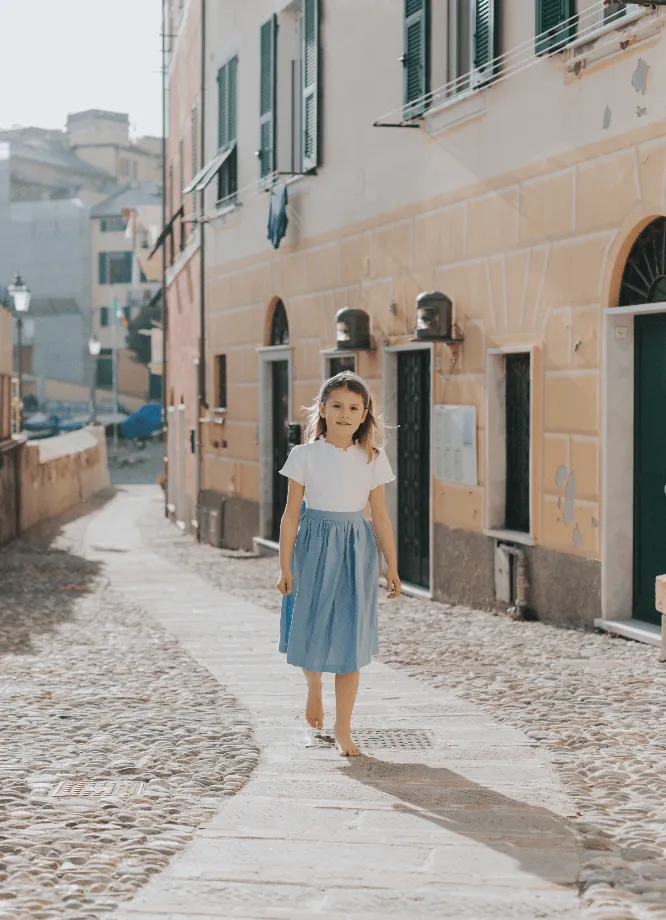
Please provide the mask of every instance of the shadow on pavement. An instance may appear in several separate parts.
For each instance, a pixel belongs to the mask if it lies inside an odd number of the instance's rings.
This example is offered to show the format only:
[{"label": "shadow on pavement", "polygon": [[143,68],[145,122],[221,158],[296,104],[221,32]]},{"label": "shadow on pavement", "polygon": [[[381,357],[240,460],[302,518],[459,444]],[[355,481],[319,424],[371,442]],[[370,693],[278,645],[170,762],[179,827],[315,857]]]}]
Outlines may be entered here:
[{"label": "shadow on pavement", "polygon": [[94,590],[101,568],[100,564],[86,559],[65,545],[57,546],[65,528],[73,525],[105,505],[115,494],[113,490],[106,490],[74,508],[61,517],[43,523],[32,528],[12,543],[0,549],[0,658],[7,654],[33,654],[35,638],[50,632],[73,616],[77,601],[86,594]]},{"label": "shadow on pavement", "polygon": [[453,834],[471,839],[515,860],[523,871],[552,883],[569,887],[576,884],[580,861],[580,846],[578,836],[567,820],[545,808],[531,805],[474,782],[448,768],[436,768],[421,764],[387,762],[363,755],[340,766],[346,776],[396,798],[395,809],[433,823]]}]

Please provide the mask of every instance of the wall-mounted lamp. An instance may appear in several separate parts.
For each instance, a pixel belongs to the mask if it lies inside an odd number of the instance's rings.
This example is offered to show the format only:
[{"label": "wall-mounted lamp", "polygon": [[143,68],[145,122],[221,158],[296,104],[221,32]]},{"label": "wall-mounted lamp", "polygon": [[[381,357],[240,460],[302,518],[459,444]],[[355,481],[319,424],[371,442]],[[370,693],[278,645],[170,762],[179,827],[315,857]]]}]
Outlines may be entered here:
[{"label": "wall-mounted lamp", "polygon": [[341,350],[370,350],[372,346],[370,334],[370,319],[368,314],[360,309],[345,307],[336,313],[336,347]]}]

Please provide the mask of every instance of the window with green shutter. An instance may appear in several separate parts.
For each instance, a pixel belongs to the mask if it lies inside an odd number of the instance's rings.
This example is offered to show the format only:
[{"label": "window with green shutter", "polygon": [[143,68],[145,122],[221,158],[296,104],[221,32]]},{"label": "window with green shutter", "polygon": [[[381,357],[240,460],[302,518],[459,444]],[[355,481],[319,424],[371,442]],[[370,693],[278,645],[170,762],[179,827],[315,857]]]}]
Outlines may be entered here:
[{"label": "window with green shutter", "polygon": [[109,327],[109,308],[105,306],[100,308],[100,326],[104,328]]},{"label": "window with green shutter", "polygon": [[303,38],[302,61],[302,143],[303,171],[307,172],[316,168],[319,163],[319,44],[320,19],[319,0],[303,0],[303,13],[302,34]]},{"label": "window with green shutter", "polygon": [[107,254],[104,252],[100,252],[98,255],[98,272],[99,284],[108,284],[107,259]]},{"label": "window with green shutter", "polygon": [[561,48],[575,37],[577,25],[576,12],[576,0],[536,0],[536,54],[555,51]]},{"label": "window with green shutter", "polygon": [[271,175],[276,169],[275,161],[276,137],[276,59],[277,17],[274,15],[261,26],[260,35],[260,144],[259,148],[260,174],[262,178]]},{"label": "window with green shutter", "polygon": [[473,85],[478,86],[491,80],[498,70],[499,38],[499,0],[475,0],[475,5],[473,25],[474,29],[473,40]]},{"label": "window with green shutter", "polygon": [[232,199],[237,191],[237,122],[238,100],[237,96],[238,86],[238,57],[234,55],[218,72],[218,147],[220,151],[229,150],[229,154],[221,166],[218,175],[218,202],[229,203],[227,199]]},{"label": "window with green shutter", "polygon": [[428,53],[429,35],[429,0],[405,0],[404,39],[404,51],[402,59],[404,70],[404,100],[406,117],[415,117],[423,113],[426,107],[425,97],[429,90],[429,57]]}]

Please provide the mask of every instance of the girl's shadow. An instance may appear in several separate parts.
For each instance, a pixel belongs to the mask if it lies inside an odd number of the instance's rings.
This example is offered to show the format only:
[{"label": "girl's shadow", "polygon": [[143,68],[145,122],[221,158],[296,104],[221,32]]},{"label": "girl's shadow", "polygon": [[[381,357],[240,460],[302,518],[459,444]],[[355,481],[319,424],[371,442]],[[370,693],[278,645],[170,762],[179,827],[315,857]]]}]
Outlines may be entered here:
[{"label": "girl's shadow", "polygon": [[567,820],[544,807],[531,805],[474,782],[449,769],[414,763],[401,763],[382,761],[372,757],[363,756],[346,762],[340,768],[344,775],[395,799],[394,810],[431,822],[451,835],[466,837],[515,860],[522,871],[552,883],[564,886],[576,885],[580,862],[580,845],[577,833]]}]

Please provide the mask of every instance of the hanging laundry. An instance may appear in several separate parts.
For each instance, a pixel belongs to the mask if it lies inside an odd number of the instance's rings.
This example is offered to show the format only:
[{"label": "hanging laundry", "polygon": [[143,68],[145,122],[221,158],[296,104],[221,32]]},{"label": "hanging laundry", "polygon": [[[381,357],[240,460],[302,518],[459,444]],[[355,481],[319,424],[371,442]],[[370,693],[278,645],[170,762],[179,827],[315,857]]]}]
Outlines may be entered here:
[{"label": "hanging laundry", "polygon": [[288,192],[286,184],[274,187],[271,192],[270,199],[268,226],[268,237],[275,249],[279,248],[280,243],[286,234],[288,223],[288,217],[286,211],[288,200]]}]

